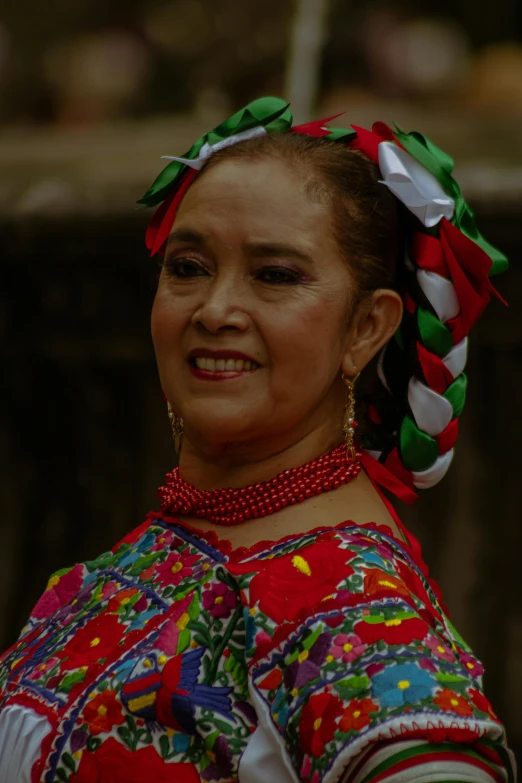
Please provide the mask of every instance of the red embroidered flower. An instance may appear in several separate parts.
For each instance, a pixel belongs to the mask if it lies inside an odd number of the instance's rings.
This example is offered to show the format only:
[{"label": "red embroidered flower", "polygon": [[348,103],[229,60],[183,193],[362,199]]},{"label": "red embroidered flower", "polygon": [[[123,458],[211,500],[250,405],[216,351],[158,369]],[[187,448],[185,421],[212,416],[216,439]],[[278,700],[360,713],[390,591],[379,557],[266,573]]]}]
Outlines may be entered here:
[{"label": "red embroidered flower", "polygon": [[475,689],[469,689],[469,695],[470,699],[474,706],[481,711],[489,714],[494,719],[498,720],[498,717],[494,711],[489,701],[484,694],[479,691]]},{"label": "red embroidered flower", "polygon": [[202,599],[204,609],[209,610],[213,618],[224,618],[230,615],[237,605],[237,597],[236,593],[224,584],[220,582],[215,584],[206,584]]},{"label": "red embroidered flower", "polygon": [[193,575],[193,570],[192,566],[200,559],[200,555],[192,555],[176,552],[171,552],[163,563],[156,568],[156,578],[161,584],[166,585],[166,584],[179,585],[183,579],[187,578]]},{"label": "red embroidered flower", "polygon": [[372,712],[378,711],[379,707],[369,697],[361,700],[357,699],[353,699],[345,711],[339,723],[339,728],[343,731],[347,732],[351,730],[359,731],[360,729],[369,724],[371,720],[370,716]]},{"label": "red embroidered flower", "polygon": [[123,590],[115,594],[110,600],[108,604],[107,611],[110,612],[116,612],[128,604],[133,596],[135,596],[138,592],[138,588],[128,588],[130,589]]},{"label": "red embroidered flower", "polygon": [[388,619],[384,617],[370,616],[355,624],[354,631],[362,640],[369,644],[376,643],[381,640],[385,642],[389,645],[409,644],[414,640],[422,641],[427,635],[429,628],[425,621],[415,616],[402,618],[395,617]]},{"label": "red embroidered flower", "polygon": [[253,606],[259,601],[260,610],[278,623],[294,620],[302,610],[310,611],[336,591],[340,583],[353,573],[353,568],[346,563],[354,553],[340,547],[338,541],[320,541],[288,554],[274,557],[264,561],[259,560],[246,563],[229,564],[228,569],[235,574],[243,574],[258,571],[250,583],[250,602]]},{"label": "red embroidered flower", "polygon": [[78,668],[106,657],[117,647],[125,628],[118,620],[117,616],[113,614],[102,614],[89,622],[75,633],[59,655],[65,659],[63,666],[66,669]]},{"label": "red embroidered flower", "polygon": [[299,726],[299,731],[304,752],[319,758],[323,753],[325,744],[333,740],[337,725],[337,720],[343,711],[343,704],[338,697],[328,693],[321,693],[316,695],[312,695],[302,711]]},{"label": "red embroidered flower", "polygon": [[397,595],[401,595],[410,598],[410,592],[402,580],[390,575],[379,569],[368,569],[364,581],[364,590],[365,594],[374,598],[387,597]]},{"label": "red embroidered flower", "polygon": [[473,715],[473,709],[467,700],[463,697],[449,689],[445,688],[436,695],[433,702],[444,710],[456,713],[460,715],[467,716]]},{"label": "red embroidered flower", "polygon": [[149,780],[155,783],[200,783],[200,776],[194,765],[189,763],[168,763],[160,757],[154,747],[150,746],[133,751],[126,748],[113,737],[109,737],[95,752],[84,750],[78,770],[68,778],[71,783],[142,783]]},{"label": "red embroidered flower", "polygon": [[83,714],[84,721],[88,724],[93,735],[97,735],[103,732],[109,732],[113,725],[122,725],[125,721],[122,712],[122,704],[118,701],[116,691],[107,688],[106,690],[98,694],[90,701],[86,704]]}]

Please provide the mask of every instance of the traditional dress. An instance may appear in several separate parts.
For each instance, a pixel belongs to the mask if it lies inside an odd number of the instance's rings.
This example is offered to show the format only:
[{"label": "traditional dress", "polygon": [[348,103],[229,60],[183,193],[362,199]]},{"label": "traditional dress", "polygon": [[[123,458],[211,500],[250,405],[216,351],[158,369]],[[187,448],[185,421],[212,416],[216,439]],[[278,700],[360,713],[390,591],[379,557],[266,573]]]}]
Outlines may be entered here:
[{"label": "traditional dress", "polygon": [[502,727],[481,687],[483,668],[451,624],[411,537],[411,547],[398,541],[387,527],[361,527],[348,522],[235,551],[213,533],[204,535],[169,516],[154,513],[109,553],[53,575],[19,640],[0,660],[0,782],[11,783],[68,781],[72,783],[196,783],[206,781],[269,783],[352,781],[498,783],[515,779]]}]

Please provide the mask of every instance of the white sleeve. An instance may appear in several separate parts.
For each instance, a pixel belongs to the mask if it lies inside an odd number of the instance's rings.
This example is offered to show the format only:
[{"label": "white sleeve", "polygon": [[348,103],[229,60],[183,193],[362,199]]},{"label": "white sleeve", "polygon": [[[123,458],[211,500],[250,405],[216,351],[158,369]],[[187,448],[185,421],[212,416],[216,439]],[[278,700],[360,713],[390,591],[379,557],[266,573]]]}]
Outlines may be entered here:
[{"label": "white sleeve", "polygon": [[0,714],[0,782],[5,783],[31,783],[31,774],[32,766],[39,759],[41,744],[51,729],[48,718],[39,715],[30,709],[16,704],[12,704],[5,707]]}]

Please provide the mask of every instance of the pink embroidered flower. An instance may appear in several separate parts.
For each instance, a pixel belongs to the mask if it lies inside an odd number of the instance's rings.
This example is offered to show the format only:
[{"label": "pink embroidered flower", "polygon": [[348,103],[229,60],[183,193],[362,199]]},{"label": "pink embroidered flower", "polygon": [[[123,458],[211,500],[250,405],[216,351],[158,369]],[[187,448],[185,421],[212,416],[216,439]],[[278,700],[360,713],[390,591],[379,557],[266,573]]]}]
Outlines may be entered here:
[{"label": "pink embroidered flower", "polygon": [[111,598],[119,589],[117,581],[111,580],[103,585],[101,592],[101,596],[102,600],[106,600],[107,598]]},{"label": "pink embroidered flower", "polygon": [[455,656],[449,647],[433,636],[429,636],[425,642],[426,646],[431,650],[435,657],[447,661],[451,662],[455,660]]},{"label": "pink embroidered flower", "polygon": [[32,680],[38,680],[42,678],[52,670],[56,665],[60,663],[60,659],[56,657],[51,657],[51,658],[35,666],[28,676]]},{"label": "pink embroidered flower", "polygon": [[346,663],[354,660],[362,655],[366,646],[358,636],[341,633],[334,637],[333,644],[329,654],[335,659]]},{"label": "pink embroidered flower", "polygon": [[467,671],[474,677],[480,677],[484,672],[484,667],[477,659],[470,655],[462,652],[460,655],[460,659],[466,668]]},{"label": "pink embroidered flower", "polygon": [[[167,549],[171,547],[174,540],[174,533],[169,530],[164,530],[156,539],[156,541],[152,547],[151,545],[151,551],[162,551]],[[181,539],[178,539],[180,542],[181,544]]]},{"label": "pink embroidered flower", "polygon": [[230,615],[237,604],[237,597],[236,593],[221,582],[213,585],[207,584],[203,593],[203,605],[204,609],[209,610],[213,618],[224,618]]},{"label": "pink embroidered flower", "polygon": [[50,578],[46,589],[33,609],[32,616],[37,619],[43,619],[50,616],[61,608],[79,592],[83,582],[83,565],[77,565],[63,573],[58,572]]},{"label": "pink embroidered flower", "polygon": [[176,586],[180,584],[182,580],[187,578],[193,575],[193,566],[199,559],[199,555],[192,555],[176,552],[171,552],[163,563],[156,568],[156,579],[163,585],[171,584]]}]

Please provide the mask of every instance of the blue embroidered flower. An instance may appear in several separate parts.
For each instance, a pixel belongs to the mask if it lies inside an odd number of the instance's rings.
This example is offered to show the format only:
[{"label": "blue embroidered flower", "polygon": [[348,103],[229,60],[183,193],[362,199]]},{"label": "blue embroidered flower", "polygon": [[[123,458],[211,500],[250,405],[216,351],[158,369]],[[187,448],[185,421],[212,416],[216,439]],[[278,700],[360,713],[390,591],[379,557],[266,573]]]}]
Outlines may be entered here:
[{"label": "blue embroidered flower", "polygon": [[366,562],[372,563],[384,568],[385,566],[384,560],[376,553],[370,550],[368,551],[363,551],[359,554],[364,560]]},{"label": "blue embroidered flower", "polygon": [[437,683],[431,675],[414,664],[400,664],[389,668],[372,678],[372,689],[374,697],[379,698],[382,706],[391,707],[398,707],[408,703],[412,703],[430,695],[433,688]]},{"label": "blue embroidered flower", "polygon": [[175,751],[179,753],[183,753],[187,751],[189,747],[191,740],[191,736],[187,734],[183,733],[177,733],[173,735],[172,744]]}]

